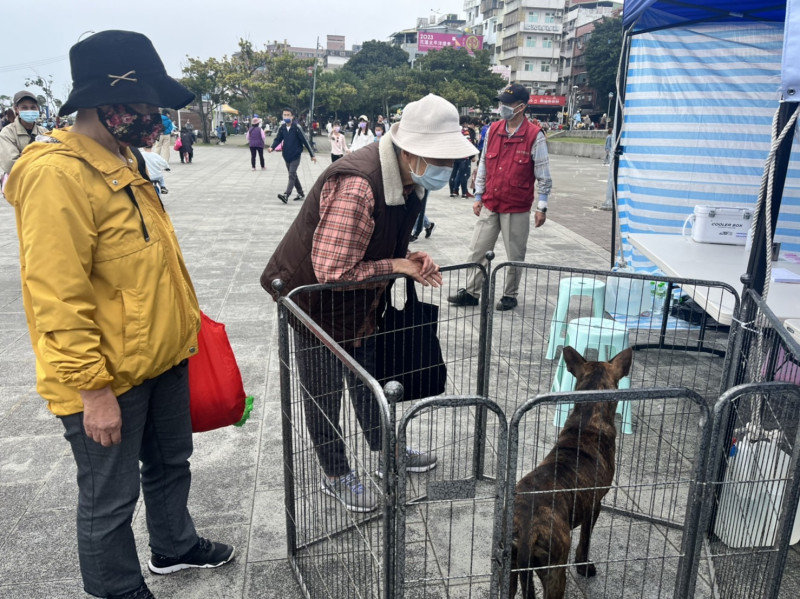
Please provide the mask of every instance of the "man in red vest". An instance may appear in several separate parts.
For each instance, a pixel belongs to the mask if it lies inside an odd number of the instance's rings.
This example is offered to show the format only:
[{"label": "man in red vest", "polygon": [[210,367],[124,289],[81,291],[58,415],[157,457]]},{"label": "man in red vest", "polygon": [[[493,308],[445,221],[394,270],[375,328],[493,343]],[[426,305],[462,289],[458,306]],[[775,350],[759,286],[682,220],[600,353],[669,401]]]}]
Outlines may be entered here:
[{"label": "man in red vest", "polygon": [[[475,201],[472,208],[478,219],[474,230],[467,261],[486,264],[485,253],[493,249],[501,231],[508,261],[524,261],[530,226],[530,215],[534,200],[535,187],[538,187],[538,201],[534,216],[534,224],[537,228],[545,224],[548,198],[552,185],[546,139],[541,129],[526,119],[524,114],[529,97],[528,89],[519,84],[511,84],[498,96],[500,120],[492,124],[487,133],[477,173]],[[448,298],[449,302],[461,306],[477,306],[483,281],[482,272],[476,269],[468,279],[465,287]],[[506,276],[503,295],[496,306],[497,311],[510,310],[517,306],[517,298],[520,275],[519,269],[511,268]]]}]

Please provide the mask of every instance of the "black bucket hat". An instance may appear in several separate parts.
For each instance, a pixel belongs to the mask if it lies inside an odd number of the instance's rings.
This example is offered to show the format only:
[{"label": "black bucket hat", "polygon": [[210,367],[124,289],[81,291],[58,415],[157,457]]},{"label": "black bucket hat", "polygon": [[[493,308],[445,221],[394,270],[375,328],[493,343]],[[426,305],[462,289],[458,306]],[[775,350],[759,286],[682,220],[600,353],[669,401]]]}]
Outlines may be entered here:
[{"label": "black bucket hat", "polygon": [[183,108],[195,98],[194,94],[174,79],[168,76],[162,62],[150,40],[140,33],[116,30],[110,30],[97,33],[77,43],[70,50],[70,58],[73,87],[68,99],[60,108],[59,115],[64,117],[80,108],[91,108],[103,105],[123,103],[144,103],[163,108]]}]

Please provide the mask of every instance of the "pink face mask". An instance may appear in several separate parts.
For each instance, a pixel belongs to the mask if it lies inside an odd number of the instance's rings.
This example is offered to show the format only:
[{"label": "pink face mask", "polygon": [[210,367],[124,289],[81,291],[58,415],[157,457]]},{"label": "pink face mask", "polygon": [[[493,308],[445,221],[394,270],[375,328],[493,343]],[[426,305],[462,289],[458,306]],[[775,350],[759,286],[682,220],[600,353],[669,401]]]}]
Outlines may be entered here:
[{"label": "pink face mask", "polygon": [[366,128],[367,124],[368,123],[361,121],[363,122],[359,122],[358,126],[362,129]]},{"label": "pink face mask", "polygon": [[340,132],[340,126],[336,126],[333,128],[334,132]]}]

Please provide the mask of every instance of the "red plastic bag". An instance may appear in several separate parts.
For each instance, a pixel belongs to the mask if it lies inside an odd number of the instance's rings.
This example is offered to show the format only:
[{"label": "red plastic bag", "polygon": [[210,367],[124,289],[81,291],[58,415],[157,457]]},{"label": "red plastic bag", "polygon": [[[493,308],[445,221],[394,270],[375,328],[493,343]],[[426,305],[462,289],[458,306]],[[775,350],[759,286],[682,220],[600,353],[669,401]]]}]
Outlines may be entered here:
[{"label": "red plastic bag", "polygon": [[227,336],[224,324],[213,321],[201,312],[201,327],[198,337],[198,353],[189,359],[190,406],[193,432],[202,432],[235,424],[241,426],[249,417],[253,399],[245,395],[241,374]]},{"label": "red plastic bag", "polygon": [[180,137],[178,137],[175,144],[173,149],[176,151],[179,151],[182,146],[182,142]]}]

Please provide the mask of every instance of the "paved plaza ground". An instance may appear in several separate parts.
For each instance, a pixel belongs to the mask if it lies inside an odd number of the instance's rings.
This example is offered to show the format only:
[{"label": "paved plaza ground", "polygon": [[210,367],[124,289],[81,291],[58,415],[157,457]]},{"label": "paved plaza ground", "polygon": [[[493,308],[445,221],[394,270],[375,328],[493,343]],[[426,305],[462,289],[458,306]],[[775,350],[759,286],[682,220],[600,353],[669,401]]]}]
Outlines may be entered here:
[{"label": "paved plaza ground", "polygon": [[[186,572],[167,577],[144,576],[158,598],[294,598],[302,595],[286,561],[285,526],[275,303],[259,286],[259,277],[274,249],[302,206],[300,202],[281,203],[277,198],[286,185],[286,170],[280,154],[267,155],[266,170],[252,171],[241,136],[233,136],[226,146],[196,146],[194,163],[182,166],[175,155],[166,177],[169,190],[164,202],[172,217],[203,311],[225,324],[240,366],[246,390],[256,398],[253,415],[247,425],[195,435],[190,508],[200,534],[237,545],[237,561],[221,570]],[[0,368],[0,599],[82,598],[75,534],[75,468],[60,422],[48,412],[35,390],[35,365],[25,324],[20,291],[17,242],[12,208],[2,200],[0,210]],[[529,236],[528,261],[600,269],[610,266],[610,213],[596,209],[605,199],[608,169],[598,160],[561,156],[550,156],[554,183],[547,223]],[[464,261],[474,220],[469,200],[449,198],[447,189],[430,194],[427,216],[437,224],[430,239],[420,239],[412,248],[428,251],[443,266]],[[304,155],[299,173],[306,190],[330,162],[322,141],[316,165]],[[143,504],[139,503],[133,524],[143,565],[148,555]],[[504,259],[502,244],[497,245],[498,260]]]}]

